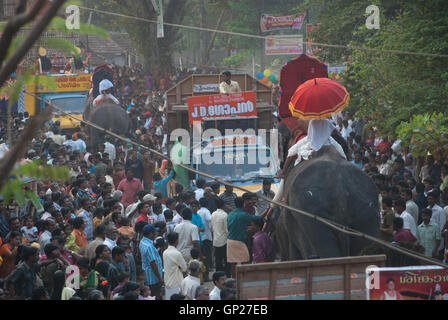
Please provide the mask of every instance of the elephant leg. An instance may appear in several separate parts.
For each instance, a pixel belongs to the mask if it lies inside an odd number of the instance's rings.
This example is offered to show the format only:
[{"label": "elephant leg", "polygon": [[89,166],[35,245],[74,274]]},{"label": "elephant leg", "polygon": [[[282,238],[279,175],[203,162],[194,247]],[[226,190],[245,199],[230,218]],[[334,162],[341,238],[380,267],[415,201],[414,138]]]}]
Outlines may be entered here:
[{"label": "elephant leg", "polygon": [[280,253],[280,256],[282,261],[286,261],[290,260],[289,257],[289,248],[291,245],[291,240],[289,239],[287,229],[284,227],[286,226],[285,221],[285,214],[283,210],[282,210],[278,218],[276,225],[275,237],[277,242]]}]

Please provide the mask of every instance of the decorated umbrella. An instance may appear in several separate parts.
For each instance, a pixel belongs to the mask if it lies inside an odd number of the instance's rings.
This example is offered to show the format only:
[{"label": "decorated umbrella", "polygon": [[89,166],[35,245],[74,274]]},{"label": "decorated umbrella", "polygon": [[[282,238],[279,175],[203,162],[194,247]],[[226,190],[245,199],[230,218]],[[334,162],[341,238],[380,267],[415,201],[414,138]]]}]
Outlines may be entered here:
[{"label": "decorated umbrella", "polygon": [[298,87],[293,95],[289,104],[289,108],[293,116],[305,120],[312,120],[325,119],[342,111],[349,102],[350,96],[345,87],[335,81],[325,78],[316,78],[307,81]]}]

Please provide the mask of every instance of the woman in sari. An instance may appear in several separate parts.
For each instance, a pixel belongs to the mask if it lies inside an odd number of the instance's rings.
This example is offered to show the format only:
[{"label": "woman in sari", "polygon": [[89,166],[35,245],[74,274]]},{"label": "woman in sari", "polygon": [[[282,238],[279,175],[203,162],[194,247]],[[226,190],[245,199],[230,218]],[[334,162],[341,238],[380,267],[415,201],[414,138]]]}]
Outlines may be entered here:
[{"label": "woman in sari", "polygon": [[81,299],[85,299],[91,290],[98,289],[102,290],[105,284],[104,280],[98,272],[90,268],[88,258],[83,257],[79,259],[77,265],[79,269],[79,274],[74,277],[75,284],[79,280],[79,289],[75,292]]}]

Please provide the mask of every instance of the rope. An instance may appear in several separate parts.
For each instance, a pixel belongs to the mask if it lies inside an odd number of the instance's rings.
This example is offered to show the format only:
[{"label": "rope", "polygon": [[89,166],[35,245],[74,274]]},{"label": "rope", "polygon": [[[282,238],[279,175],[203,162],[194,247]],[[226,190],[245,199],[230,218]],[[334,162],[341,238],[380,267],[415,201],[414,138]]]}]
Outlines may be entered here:
[{"label": "rope", "polygon": [[[430,57],[439,58],[448,58],[448,54],[437,54],[420,52],[416,52],[400,50],[389,49],[373,48],[358,46],[338,45],[321,43],[313,42],[309,42],[312,46],[322,47],[339,48],[343,49],[367,51],[378,52],[383,53],[400,54],[409,55]],[[235,36],[257,39],[266,39],[274,37],[272,36],[265,36],[250,34],[235,32],[200,27],[177,24],[170,23],[164,22],[163,25],[169,26],[191,30],[212,32]],[[81,6],[79,6],[80,9],[114,16],[146,22],[157,24],[157,21],[140,17],[133,16],[97,9]],[[291,37],[291,35],[287,35],[283,37]],[[282,42],[281,37],[277,41]]]},{"label": "rope", "polygon": [[[387,242],[340,224],[315,215],[292,207],[286,204],[276,201],[274,201],[262,195],[255,194],[257,197],[277,206],[297,213],[320,222],[333,229],[348,235],[363,238],[379,244],[390,249],[413,258],[432,264],[440,266],[447,269],[448,267],[439,261],[425,256],[408,249],[395,246]],[[131,140],[114,133],[89,121],[81,119],[73,115],[66,112],[49,101],[32,93],[25,91],[26,94],[28,94],[45,103],[54,109],[78,121],[101,131],[120,140],[151,152],[165,159],[169,160],[173,163],[193,173],[206,177],[219,183],[228,186],[247,192],[252,193],[252,192],[244,188],[219,179],[204,172],[199,171],[172,160],[168,157],[157,151]]]}]

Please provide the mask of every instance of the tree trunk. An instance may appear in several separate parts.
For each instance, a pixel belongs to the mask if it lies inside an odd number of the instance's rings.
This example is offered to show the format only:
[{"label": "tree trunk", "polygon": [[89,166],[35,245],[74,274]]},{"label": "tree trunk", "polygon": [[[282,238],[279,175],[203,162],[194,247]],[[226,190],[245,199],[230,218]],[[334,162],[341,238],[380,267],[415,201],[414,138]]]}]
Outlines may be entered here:
[{"label": "tree trunk", "polygon": [[[131,37],[134,43],[144,57],[145,67],[151,71],[156,70],[162,74],[162,75],[171,72],[175,69],[172,55],[178,35],[179,27],[176,27],[164,25],[164,38],[157,38],[157,23],[132,20],[124,17],[123,21],[124,27]],[[157,20],[151,1],[152,0],[133,1],[124,5],[121,1],[116,0],[122,13],[132,16],[138,16],[150,20]],[[163,3],[164,23],[180,24],[183,18],[187,0],[165,0]]]},{"label": "tree trunk", "polygon": [[[207,65],[209,61],[210,57],[210,53],[213,47],[217,32],[214,32],[209,43],[209,45],[205,54],[205,60],[204,58],[205,63],[203,64]],[[223,18],[225,11],[225,9],[223,9],[218,19],[216,30],[218,30],[220,29],[222,24]]]},{"label": "tree trunk", "polygon": [[[174,63],[172,56],[175,46],[176,41],[177,43],[179,32],[178,34],[179,28],[177,27],[165,26],[165,37],[161,39],[157,39],[158,51],[158,56],[159,60],[158,64],[160,67],[159,71],[164,73],[171,72],[175,70]],[[164,9],[164,21],[168,23],[176,24],[180,24],[184,16],[185,12],[185,6],[188,0],[170,0]]]},{"label": "tree trunk", "polygon": [[[207,32],[203,31],[200,31],[200,61],[199,65],[205,65],[206,63],[206,54],[207,46],[206,48],[207,38]],[[205,29],[206,25],[206,11],[205,7],[204,0],[199,0],[198,2],[201,20],[200,23],[200,27]]]}]

